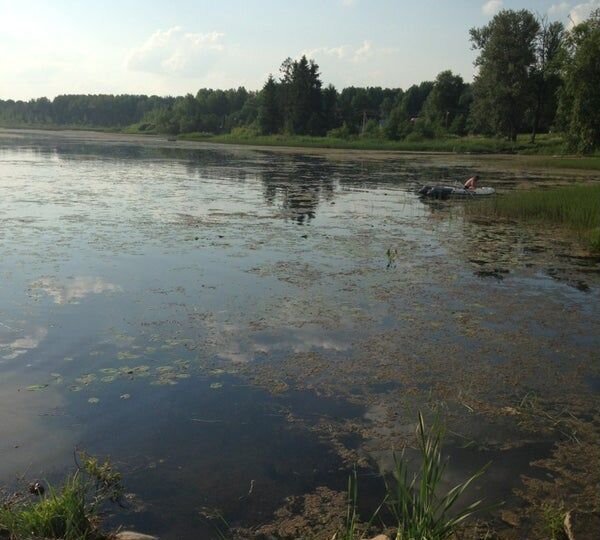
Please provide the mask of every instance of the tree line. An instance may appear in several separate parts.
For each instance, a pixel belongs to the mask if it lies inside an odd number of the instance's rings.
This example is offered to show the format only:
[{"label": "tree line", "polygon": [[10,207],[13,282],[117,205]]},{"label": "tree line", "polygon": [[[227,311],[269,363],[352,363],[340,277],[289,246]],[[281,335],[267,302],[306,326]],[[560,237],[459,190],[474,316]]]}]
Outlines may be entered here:
[{"label": "tree line", "polygon": [[7,125],[43,125],[121,128],[134,125],[136,130],[174,134],[194,132],[220,134],[240,130],[255,134],[280,134],[346,137],[359,136],[397,140],[408,140],[476,134],[504,137],[515,142],[517,134],[529,132],[534,143],[537,134],[552,131],[564,133],[570,150],[585,153],[600,148],[600,10],[593,12],[587,20],[567,30],[561,23],[537,17],[528,10],[502,10],[487,25],[470,30],[471,47],[479,53],[476,60],[477,73],[472,83],[465,82],[460,75],[445,70],[432,81],[426,81],[405,90],[374,87],[350,87],[339,91],[332,85],[323,86],[318,64],[304,56],[297,60],[289,58],[282,63],[278,76],[270,75],[260,91],[249,91],[242,87],[228,90],[200,89],[195,96],[167,97],[136,95],[61,95],[51,101],[45,98],[28,101],[0,101],[0,123]]}]

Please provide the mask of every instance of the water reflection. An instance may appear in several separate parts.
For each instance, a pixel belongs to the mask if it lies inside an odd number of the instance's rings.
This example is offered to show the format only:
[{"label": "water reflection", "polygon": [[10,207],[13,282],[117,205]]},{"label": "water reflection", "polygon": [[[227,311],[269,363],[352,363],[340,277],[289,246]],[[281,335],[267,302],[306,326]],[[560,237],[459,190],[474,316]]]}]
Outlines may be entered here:
[{"label": "water reflection", "polygon": [[[45,415],[61,450],[78,442],[91,452],[107,453],[125,467],[129,486],[148,506],[128,520],[146,530],[177,538],[201,536],[200,508],[219,507],[233,520],[266,521],[287,495],[311,491],[320,481],[337,489],[347,480],[345,467],[357,458],[348,436],[371,438],[363,451],[385,452],[403,442],[418,403],[445,402],[481,390],[479,410],[496,410],[525,383],[544,396],[571,397],[539,373],[544,365],[557,365],[578,392],[599,345],[598,288],[597,262],[573,271],[586,273],[589,292],[566,291],[551,279],[539,280],[540,270],[577,266],[552,248],[553,240],[519,226],[493,227],[463,219],[464,202],[426,205],[414,193],[417,184],[464,177],[469,166],[439,158],[395,157],[383,160],[348,157],[343,159],[234,149],[159,147],[120,143],[51,140],[0,144],[2,217],[0,275],[5,285],[0,291],[0,355],[5,361],[27,354],[27,362],[0,363],[0,412],[18,401],[10,427],[11,445],[0,448],[17,470],[33,459],[60,473],[65,462],[38,443],[16,448],[20,434],[28,442],[49,434],[30,418]],[[320,395],[341,395],[334,403],[297,389],[312,388]],[[516,178],[516,173],[496,171],[497,185]],[[503,281],[480,279],[481,272],[502,272]],[[380,419],[363,418],[363,409],[380,408]],[[256,498],[240,501],[254,479]],[[454,401],[458,419],[469,410]],[[3,477],[22,471],[3,468]],[[36,391],[18,392],[34,384]]]},{"label": "water reflection", "polygon": [[5,360],[12,360],[37,348],[48,335],[48,329],[44,327],[36,327],[26,334],[11,341],[4,341],[0,338],[0,350],[1,358]]},{"label": "water reflection", "polygon": [[320,203],[326,201],[331,201],[334,197],[335,186],[339,179],[336,170],[323,160],[292,156],[287,158],[275,157],[264,169],[259,176],[264,186],[264,198],[268,206],[278,205],[284,218],[292,219],[300,225],[307,224],[315,217],[317,208]]},{"label": "water reflection", "polygon": [[83,276],[75,276],[66,280],[66,282],[61,282],[57,278],[49,277],[43,277],[31,283],[30,288],[31,292],[41,291],[50,296],[55,304],[63,305],[61,304],[75,303],[91,294],[99,294],[117,292],[122,290],[120,286],[110,283],[99,277]]}]

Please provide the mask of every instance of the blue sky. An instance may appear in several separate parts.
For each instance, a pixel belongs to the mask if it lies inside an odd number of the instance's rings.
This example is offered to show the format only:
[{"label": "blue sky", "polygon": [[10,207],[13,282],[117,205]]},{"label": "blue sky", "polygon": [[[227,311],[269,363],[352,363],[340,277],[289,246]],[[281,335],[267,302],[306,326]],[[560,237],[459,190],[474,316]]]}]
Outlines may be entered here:
[{"label": "blue sky", "polygon": [[280,63],[288,56],[297,57],[304,53],[315,59],[321,68],[322,80],[342,88],[349,85],[403,87],[433,78],[443,69],[450,69],[471,81],[475,52],[470,50],[468,28],[485,25],[500,8],[525,9],[566,22],[583,20],[593,8],[600,7],[600,0],[583,2],[554,0],[462,0],[448,1],[363,0],[243,1],[173,0],[167,3],[133,0],[90,2],[67,0],[42,1],[24,0],[0,0],[0,99],[27,99],[45,95],[51,97],[61,93],[144,93],[160,95],[194,93],[201,87],[226,88],[243,85],[250,89],[259,89],[270,72],[277,74]]}]

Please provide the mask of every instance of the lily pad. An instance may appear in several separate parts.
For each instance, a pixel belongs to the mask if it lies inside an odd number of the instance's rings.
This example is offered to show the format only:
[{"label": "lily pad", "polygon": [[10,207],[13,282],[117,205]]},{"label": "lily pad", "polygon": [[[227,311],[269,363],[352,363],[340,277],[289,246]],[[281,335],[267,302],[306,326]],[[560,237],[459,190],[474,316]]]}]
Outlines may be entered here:
[{"label": "lily pad", "polygon": [[118,360],[135,359],[140,358],[140,355],[135,354],[125,351],[123,352],[119,352],[117,355]]},{"label": "lily pad", "polygon": [[34,391],[43,389],[49,386],[47,385],[49,384],[34,384],[36,385],[31,385],[27,387],[27,390],[30,391]]},{"label": "lily pad", "polygon": [[95,381],[97,377],[96,376],[95,374],[86,374],[74,380],[78,383],[82,385],[88,385]]}]

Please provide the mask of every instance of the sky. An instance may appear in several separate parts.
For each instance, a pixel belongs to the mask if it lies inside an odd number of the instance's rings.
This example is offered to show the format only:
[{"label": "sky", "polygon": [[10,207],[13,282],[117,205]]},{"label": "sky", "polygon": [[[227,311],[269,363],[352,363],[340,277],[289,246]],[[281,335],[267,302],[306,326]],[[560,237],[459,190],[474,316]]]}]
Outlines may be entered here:
[{"label": "sky", "polygon": [[600,1],[520,0],[282,0],[173,0],[167,1],[113,0],[94,1],[68,0],[0,0],[0,99],[29,99],[44,96],[51,98],[59,94],[85,93],[180,95],[195,92],[200,88],[229,88],[241,86],[254,90],[261,88],[270,72],[277,76],[282,61],[287,57],[298,58],[303,54],[315,59],[320,68],[322,81],[339,89],[349,86],[407,87],[425,80],[433,80],[439,72],[449,69],[471,82],[474,72],[475,54],[469,43],[469,28],[485,26],[500,9],[525,9],[569,25],[584,20],[593,9],[600,8]]}]

